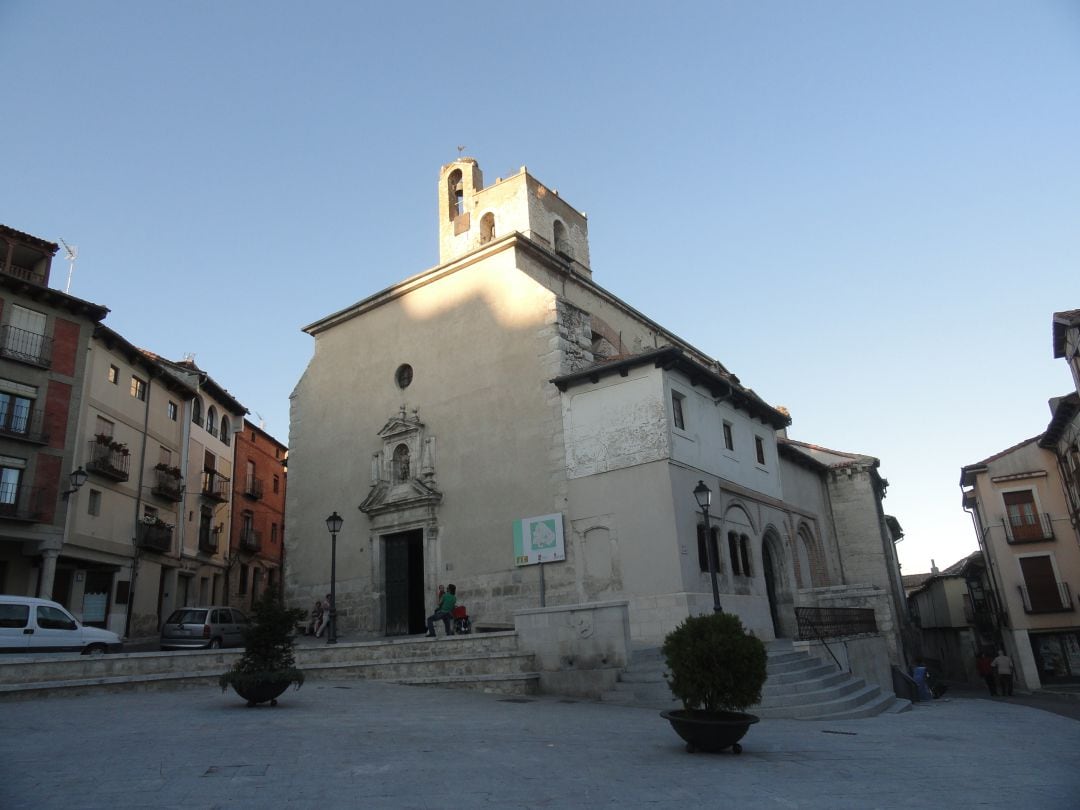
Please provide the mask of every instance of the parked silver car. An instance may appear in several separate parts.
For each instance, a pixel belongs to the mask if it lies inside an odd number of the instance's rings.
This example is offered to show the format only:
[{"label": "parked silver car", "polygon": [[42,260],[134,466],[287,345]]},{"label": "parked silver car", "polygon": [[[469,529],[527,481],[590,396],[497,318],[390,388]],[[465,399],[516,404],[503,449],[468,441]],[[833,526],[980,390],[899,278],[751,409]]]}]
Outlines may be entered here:
[{"label": "parked silver car", "polygon": [[160,649],[165,650],[194,649],[244,646],[243,632],[250,624],[250,619],[238,609],[222,606],[187,607],[174,610],[162,625],[160,639]]}]

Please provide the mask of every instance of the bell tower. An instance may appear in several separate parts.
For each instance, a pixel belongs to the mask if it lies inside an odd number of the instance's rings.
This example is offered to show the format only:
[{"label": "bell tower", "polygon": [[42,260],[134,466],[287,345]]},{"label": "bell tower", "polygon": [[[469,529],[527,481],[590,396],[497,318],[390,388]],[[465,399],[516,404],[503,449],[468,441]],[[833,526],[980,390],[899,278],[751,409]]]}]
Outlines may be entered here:
[{"label": "bell tower", "polygon": [[489,243],[516,232],[543,246],[569,264],[574,272],[591,277],[586,217],[564,201],[555,189],[549,189],[530,175],[524,166],[515,174],[507,178],[497,178],[491,186],[484,187],[482,173],[476,159],[461,157],[441,168],[439,184],[439,263],[445,264],[483,247]]}]

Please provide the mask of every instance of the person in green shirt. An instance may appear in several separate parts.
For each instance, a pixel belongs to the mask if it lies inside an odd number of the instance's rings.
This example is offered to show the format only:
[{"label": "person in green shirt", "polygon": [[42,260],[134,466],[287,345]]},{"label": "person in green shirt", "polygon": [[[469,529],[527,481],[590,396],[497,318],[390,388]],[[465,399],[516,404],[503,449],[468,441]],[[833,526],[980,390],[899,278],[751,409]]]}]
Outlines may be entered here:
[{"label": "person in green shirt", "polygon": [[427,618],[427,637],[435,637],[434,622],[441,619],[444,625],[446,635],[454,635],[452,628],[452,613],[456,603],[456,586],[453,584],[449,584],[446,591],[442,596],[436,609],[434,614]]}]

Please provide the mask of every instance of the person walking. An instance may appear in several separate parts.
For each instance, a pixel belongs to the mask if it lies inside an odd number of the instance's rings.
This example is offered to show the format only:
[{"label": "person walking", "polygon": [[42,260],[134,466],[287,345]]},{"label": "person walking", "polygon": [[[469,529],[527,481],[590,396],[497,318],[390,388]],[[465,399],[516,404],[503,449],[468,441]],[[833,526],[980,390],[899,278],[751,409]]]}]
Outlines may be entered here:
[{"label": "person walking", "polygon": [[998,655],[992,662],[992,667],[997,676],[999,693],[1003,696],[1013,697],[1013,682],[1014,666],[1013,662],[1004,649],[999,649]]},{"label": "person walking", "polygon": [[441,596],[438,606],[433,614],[427,618],[427,637],[435,637],[434,621],[441,620],[444,624],[446,636],[454,635],[452,627],[452,613],[456,603],[456,588],[455,584],[449,584],[445,593]]},{"label": "person walking", "polygon": [[997,693],[997,686],[991,656],[983,649],[976,658],[976,666],[978,674],[982,677],[991,695],[996,697]]}]

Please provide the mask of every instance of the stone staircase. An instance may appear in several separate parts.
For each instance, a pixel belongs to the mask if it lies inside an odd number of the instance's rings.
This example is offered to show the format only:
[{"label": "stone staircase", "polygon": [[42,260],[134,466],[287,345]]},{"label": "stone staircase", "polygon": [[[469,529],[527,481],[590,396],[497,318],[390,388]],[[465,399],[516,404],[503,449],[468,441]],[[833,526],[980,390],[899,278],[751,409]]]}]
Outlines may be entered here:
[{"label": "stone staircase", "polygon": [[[882,692],[879,687],[867,685],[863,680],[841,671],[831,661],[825,662],[802,651],[795,651],[789,639],[768,643],[768,677],[762,695],[762,703],[747,710],[763,718],[818,719],[849,719],[873,716],[881,713],[902,711],[910,707],[910,702]],[[665,664],[658,647],[634,649],[632,665],[623,672],[615,689],[603,695],[603,701],[665,710],[682,708],[681,704],[673,698],[664,678]]]},{"label": "stone staircase", "polygon": [[[501,694],[520,695],[537,693],[539,678],[532,655],[520,652],[514,632],[496,632],[435,639],[408,637],[374,641],[296,646],[296,662],[308,679],[371,679],[402,684],[471,689]],[[240,657],[241,650],[199,650],[187,652],[148,652],[86,657],[66,654],[43,656],[5,656],[0,671],[0,699],[59,694],[216,686],[218,677]]]}]

